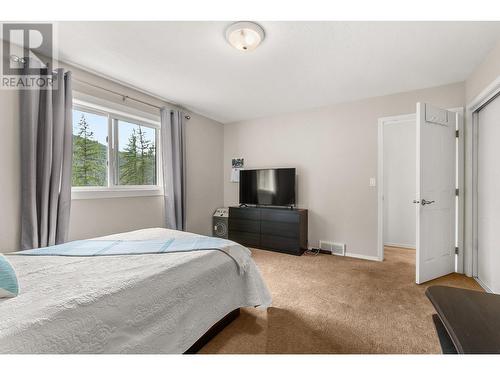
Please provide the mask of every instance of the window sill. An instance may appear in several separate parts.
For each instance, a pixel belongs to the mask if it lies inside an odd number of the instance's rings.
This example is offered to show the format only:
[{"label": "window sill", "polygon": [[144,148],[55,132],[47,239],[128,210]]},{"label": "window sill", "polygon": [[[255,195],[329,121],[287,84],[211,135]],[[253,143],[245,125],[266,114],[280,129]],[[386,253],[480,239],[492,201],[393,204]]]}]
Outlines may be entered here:
[{"label": "window sill", "polygon": [[95,199],[121,198],[132,197],[136,197],[159,196],[163,195],[163,188],[155,186],[151,186],[149,187],[104,188],[72,188],[71,198],[72,200]]}]

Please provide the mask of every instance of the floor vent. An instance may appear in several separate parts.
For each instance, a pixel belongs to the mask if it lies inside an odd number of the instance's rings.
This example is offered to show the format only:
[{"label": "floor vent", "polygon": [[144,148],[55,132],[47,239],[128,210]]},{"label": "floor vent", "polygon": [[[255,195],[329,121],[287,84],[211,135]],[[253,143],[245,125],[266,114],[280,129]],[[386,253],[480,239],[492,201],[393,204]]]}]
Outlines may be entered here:
[{"label": "floor vent", "polygon": [[327,251],[333,253],[331,254],[337,255],[344,256],[346,251],[346,244],[342,243],[337,243],[328,241],[324,241],[320,240],[319,242],[319,246],[321,250]]}]

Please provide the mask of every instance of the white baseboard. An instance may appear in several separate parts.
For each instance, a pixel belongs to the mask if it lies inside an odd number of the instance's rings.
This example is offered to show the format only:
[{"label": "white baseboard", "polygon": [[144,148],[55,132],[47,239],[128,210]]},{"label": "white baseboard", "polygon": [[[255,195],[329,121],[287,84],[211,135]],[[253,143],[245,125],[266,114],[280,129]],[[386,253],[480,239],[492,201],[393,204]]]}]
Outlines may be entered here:
[{"label": "white baseboard", "polygon": [[381,261],[384,259],[381,259],[377,256],[371,256],[362,254],[358,254],[349,252],[347,252],[346,251],[345,256],[355,258],[367,260],[376,261]]},{"label": "white baseboard", "polygon": [[416,247],[415,245],[407,244],[389,243],[384,243],[384,246],[393,247],[398,247],[402,248],[413,249],[413,251]]},{"label": "white baseboard", "polygon": [[488,293],[493,293],[478,277],[474,277],[474,278],[483,289]]}]

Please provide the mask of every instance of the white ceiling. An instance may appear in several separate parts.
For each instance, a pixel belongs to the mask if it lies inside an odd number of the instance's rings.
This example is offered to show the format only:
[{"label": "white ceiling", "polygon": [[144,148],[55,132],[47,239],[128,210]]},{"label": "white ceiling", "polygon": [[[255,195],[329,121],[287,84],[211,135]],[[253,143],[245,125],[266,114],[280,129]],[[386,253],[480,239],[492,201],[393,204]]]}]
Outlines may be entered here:
[{"label": "white ceiling", "polygon": [[224,123],[294,111],[364,98],[463,81],[484,58],[500,37],[500,22],[262,22],[267,37],[260,47],[253,51],[245,53],[232,48],[224,39],[224,30],[231,22],[60,22],[58,26],[59,58],[63,61],[72,62],[142,89],[179,104],[190,110]]}]

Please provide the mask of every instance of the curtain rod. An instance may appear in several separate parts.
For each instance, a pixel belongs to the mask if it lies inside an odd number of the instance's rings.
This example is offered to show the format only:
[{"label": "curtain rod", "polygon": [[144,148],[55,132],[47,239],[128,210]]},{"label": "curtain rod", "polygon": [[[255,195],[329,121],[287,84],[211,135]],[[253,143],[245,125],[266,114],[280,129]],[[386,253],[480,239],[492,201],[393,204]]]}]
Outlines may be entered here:
[{"label": "curtain rod", "polygon": [[[128,99],[128,100],[132,100],[145,105],[161,110],[163,108],[152,104],[120,93],[116,91],[105,88],[73,77],[72,80],[96,88],[103,90],[122,97],[124,101]],[[191,118],[191,117],[192,116],[188,115],[183,116],[188,120]]]},{"label": "curtain rod", "polygon": [[[86,85],[106,91],[122,97],[124,101],[127,99],[132,100],[151,107],[156,108],[161,111],[162,107],[154,105],[144,101],[120,93],[116,91],[112,90],[78,79],[72,76],[72,80],[82,83]],[[22,58],[16,55],[10,55],[10,58],[12,61],[20,63],[24,65],[27,62],[25,58]],[[192,117],[189,115],[185,115],[184,118],[188,120]]]}]

